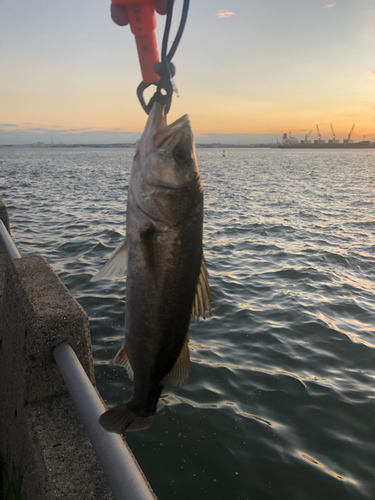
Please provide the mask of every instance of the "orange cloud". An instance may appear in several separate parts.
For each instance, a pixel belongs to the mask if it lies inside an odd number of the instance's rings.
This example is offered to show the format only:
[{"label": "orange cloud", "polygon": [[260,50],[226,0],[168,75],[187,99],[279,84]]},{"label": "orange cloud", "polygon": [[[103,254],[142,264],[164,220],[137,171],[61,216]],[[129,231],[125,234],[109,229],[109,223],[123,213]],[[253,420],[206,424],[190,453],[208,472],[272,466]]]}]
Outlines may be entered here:
[{"label": "orange cloud", "polygon": [[234,12],[232,12],[225,10],[219,10],[216,15],[221,18],[226,18],[230,17],[234,15]]},{"label": "orange cloud", "polygon": [[323,7],[328,9],[331,8],[332,8],[336,5],[333,3],[329,3],[331,4],[327,4]]}]

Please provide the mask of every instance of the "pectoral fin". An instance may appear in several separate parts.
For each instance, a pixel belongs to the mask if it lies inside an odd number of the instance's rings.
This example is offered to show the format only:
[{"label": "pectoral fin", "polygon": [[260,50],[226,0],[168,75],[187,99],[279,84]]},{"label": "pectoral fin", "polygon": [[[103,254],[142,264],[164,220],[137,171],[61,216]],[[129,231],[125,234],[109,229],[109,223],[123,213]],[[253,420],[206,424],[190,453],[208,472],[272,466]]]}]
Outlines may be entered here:
[{"label": "pectoral fin", "polygon": [[104,267],[90,280],[93,281],[97,281],[101,279],[107,279],[111,278],[125,274],[127,269],[128,259],[128,242],[126,238],[123,243],[120,244]]},{"label": "pectoral fin", "polygon": [[201,317],[205,319],[205,313],[209,312],[210,316],[212,314],[211,307],[211,295],[210,288],[208,282],[208,273],[204,257],[203,255],[200,271],[199,277],[196,290],[196,294],[193,303],[191,315],[191,320],[195,319],[195,318],[199,319]]}]

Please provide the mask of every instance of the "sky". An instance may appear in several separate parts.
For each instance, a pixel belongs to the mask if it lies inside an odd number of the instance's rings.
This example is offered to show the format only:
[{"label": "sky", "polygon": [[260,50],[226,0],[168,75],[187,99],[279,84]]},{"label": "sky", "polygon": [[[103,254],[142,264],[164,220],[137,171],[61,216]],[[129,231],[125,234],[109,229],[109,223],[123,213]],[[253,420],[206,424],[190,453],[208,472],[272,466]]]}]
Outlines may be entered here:
[{"label": "sky", "polygon": [[[173,61],[177,69],[175,80],[179,96],[174,96],[168,121],[172,122],[183,114],[189,113],[197,143],[228,142],[236,144],[276,142],[285,131],[301,139],[312,130],[311,139],[317,139],[317,123],[323,138],[330,138],[332,123],[337,138],[346,138],[354,123],[353,140],[375,140],[375,0],[335,0],[331,4],[326,0],[190,0],[190,10],[184,34]],[[0,144],[21,144],[38,142],[73,143],[135,142],[141,134],[147,117],[137,100],[136,89],[142,79],[134,39],[129,27],[119,27],[110,19],[110,0],[87,0],[54,2],[50,0],[33,0],[19,2],[0,0]],[[183,1],[175,0],[172,40],[176,32]],[[157,39],[160,50],[166,16],[157,15]]]}]

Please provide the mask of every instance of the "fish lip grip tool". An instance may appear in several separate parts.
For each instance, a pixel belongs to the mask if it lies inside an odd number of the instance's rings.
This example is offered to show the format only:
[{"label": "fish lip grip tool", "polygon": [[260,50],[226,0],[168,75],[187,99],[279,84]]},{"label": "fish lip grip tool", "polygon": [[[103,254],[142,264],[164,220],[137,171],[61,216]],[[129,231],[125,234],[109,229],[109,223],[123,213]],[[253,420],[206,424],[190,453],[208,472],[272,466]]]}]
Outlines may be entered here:
[{"label": "fish lip grip tool", "polygon": [[159,56],[155,34],[156,22],[154,0],[112,0],[112,4],[126,6],[126,10],[131,30],[135,37],[142,75],[143,82],[147,84],[157,83],[160,79],[160,76],[154,72],[154,67],[155,63],[159,62]]},{"label": "fish lip grip tool", "polygon": [[[112,0],[111,12],[113,20],[121,26],[129,22],[132,32],[135,36],[143,80],[137,88],[137,95],[144,111],[149,114],[154,102],[165,104],[165,114],[169,113],[174,89],[172,80],[176,70],[171,60],[179,44],[186,22],[190,0],[183,0],[183,8],[179,28],[169,52],[167,50],[174,0],[166,0],[166,23],[163,38],[160,62],[155,35],[156,22],[155,15],[155,0]],[[156,91],[148,103],[144,100],[144,91],[151,85],[156,85]],[[112,9],[116,6],[120,7],[121,12],[114,13]]]}]

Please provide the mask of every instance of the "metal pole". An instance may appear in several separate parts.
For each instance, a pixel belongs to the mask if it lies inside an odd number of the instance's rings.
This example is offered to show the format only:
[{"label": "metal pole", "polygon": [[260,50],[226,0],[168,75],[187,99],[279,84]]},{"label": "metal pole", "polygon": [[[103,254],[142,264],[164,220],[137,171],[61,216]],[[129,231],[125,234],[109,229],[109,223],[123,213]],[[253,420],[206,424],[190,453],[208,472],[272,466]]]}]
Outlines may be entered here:
[{"label": "metal pole", "polygon": [[5,246],[7,252],[9,256],[12,260],[16,258],[20,258],[22,257],[15,244],[13,240],[7,230],[2,220],[0,218],[0,237],[2,240]]},{"label": "metal pole", "polygon": [[69,391],[75,406],[93,446],[94,450],[103,469],[116,500],[155,500],[156,496],[152,492],[148,483],[133,456],[119,435],[105,431],[98,422],[99,417],[106,409],[92,385],[78,359],[70,345],[63,343],[54,349],[53,355]]}]

